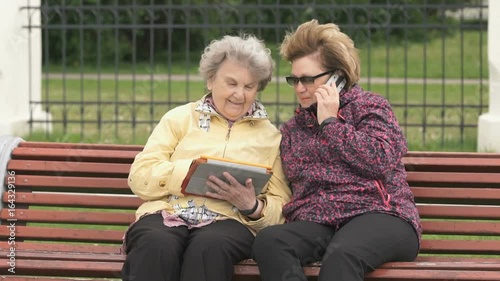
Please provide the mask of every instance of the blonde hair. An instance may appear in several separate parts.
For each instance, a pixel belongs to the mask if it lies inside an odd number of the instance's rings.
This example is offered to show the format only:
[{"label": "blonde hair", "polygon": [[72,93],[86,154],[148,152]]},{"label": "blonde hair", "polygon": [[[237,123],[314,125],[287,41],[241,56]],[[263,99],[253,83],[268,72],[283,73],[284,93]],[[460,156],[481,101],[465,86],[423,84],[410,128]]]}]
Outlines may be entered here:
[{"label": "blonde hair", "polygon": [[251,74],[255,77],[259,84],[258,91],[263,91],[270,81],[275,67],[275,63],[271,56],[271,50],[265,47],[263,41],[258,39],[253,35],[241,33],[239,36],[234,36],[226,35],[220,39],[214,40],[205,48],[200,60],[199,69],[200,75],[207,81],[213,79],[222,62],[228,59],[243,64],[247,66]]},{"label": "blonde hair", "polygon": [[353,84],[358,82],[360,78],[360,62],[358,52],[354,45],[353,41],[349,36],[342,32],[336,24],[331,23],[323,24],[319,24],[317,20],[313,19],[300,25],[295,31],[287,32],[283,41],[280,47],[280,54],[283,59],[290,62],[302,57],[313,54],[317,54],[318,61],[320,62],[325,70],[342,70],[347,79],[346,88],[350,88]]}]

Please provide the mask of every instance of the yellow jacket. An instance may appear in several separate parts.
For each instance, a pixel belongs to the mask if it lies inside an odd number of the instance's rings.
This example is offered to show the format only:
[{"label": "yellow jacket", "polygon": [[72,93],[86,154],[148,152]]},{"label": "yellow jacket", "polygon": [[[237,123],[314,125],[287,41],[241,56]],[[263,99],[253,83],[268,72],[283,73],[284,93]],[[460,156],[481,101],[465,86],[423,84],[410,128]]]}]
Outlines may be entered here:
[{"label": "yellow jacket", "polygon": [[[217,113],[202,100],[174,108],[165,114],[150,136],[142,152],[137,155],[131,167],[128,183],[132,191],[138,196],[145,201],[136,212],[136,220],[146,213],[153,213],[160,210],[165,210],[170,213],[174,213],[174,205],[181,206],[186,206],[190,200],[197,205],[205,205],[208,209],[221,215],[237,220],[248,227],[254,234],[266,226],[283,223],[282,206],[291,199],[291,191],[282,169],[279,153],[279,147],[281,135],[277,129],[268,119],[267,114],[259,101],[254,102],[255,109],[253,116],[247,116],[234,123],[230,128],[227,120]],[[240,214],[236,208],[226,201],[198,196],[184,196],[181,192],[181,184],[186,175],[192,160],[201,155],[206,155],[226,158],[241,161],[258,163],[273,167],[273,174],[264,192],[258,196],[266,203],[259,220],[252,220]]]}]

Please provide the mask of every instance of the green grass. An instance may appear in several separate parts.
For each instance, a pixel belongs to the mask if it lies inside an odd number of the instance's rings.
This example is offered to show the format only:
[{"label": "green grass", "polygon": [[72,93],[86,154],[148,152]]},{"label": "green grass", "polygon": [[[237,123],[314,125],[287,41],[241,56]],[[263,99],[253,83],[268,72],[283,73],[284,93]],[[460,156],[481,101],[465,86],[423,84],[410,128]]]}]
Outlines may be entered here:
[{"label": "green grass", "polygon": [[[373,77],[399,77],[420,78],[424,77],[431,78],[479,78],[488,79],[487,43],[487,32],[482,33],[475,31],[466,31],[462,33],[455,33],[453,37],[438,38],[426,43],[413,43],[407,46],[403,44],[395,45],[378,45],[371,48],[367,48],[360,50],[362,66],[362,77],[372,76]],[[368,65],[370,65],[370,71],[368,71]]]}]

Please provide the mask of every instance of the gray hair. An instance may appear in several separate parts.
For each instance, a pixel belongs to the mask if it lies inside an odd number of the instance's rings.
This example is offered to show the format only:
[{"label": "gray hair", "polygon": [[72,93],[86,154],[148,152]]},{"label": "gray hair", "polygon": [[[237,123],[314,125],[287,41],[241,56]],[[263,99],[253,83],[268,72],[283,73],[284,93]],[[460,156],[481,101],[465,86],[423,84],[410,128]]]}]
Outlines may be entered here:
[{"label": "gray hair", "polygon": [[234,36],[226,35],[220,39],[214,40],[205,48],[200,60],[199,71],[201,76],[207,81],[214,78],[222,62],[227,59],[235,61],[247,66],[251,74],[255,77],[259,84],[258,89],[259,92],[265,89],[265,88],[270,81],[275,67],[275,63],[271,56],[271,50],[265,47],[263,41],[258,39],[253,35],[241,33],[239,36]]}]

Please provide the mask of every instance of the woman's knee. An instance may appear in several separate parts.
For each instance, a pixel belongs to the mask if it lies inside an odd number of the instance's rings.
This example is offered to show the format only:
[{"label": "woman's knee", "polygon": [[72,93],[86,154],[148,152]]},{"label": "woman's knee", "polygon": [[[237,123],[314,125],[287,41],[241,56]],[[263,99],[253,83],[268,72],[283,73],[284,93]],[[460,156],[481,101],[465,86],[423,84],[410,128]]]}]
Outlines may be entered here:
[{"label": "woman's knee", "polygon": [[[332,242],[326,250],[324,257],[323,255],[321,274],[323,277],[332,276],[343,277],[339,280],[361,280],[366,272],[372,271],[374,269],[374,265],[367,261],[359,250],[340,243]],[[350,278],[344,278],[350,275]]]},{"label": "woman's knee", "polygon": [[357,259],[361,259],[359,253],[356,253],[355,249],[348,247],[347,245],[332,241],[328,246],[323,257],[323,262],[332,261],[332,263],[343,263],[349,260]]},{"label": "woman's knee", "polygon": [[253,249],[254,253],[259,253],[261,252],[265,254],[270,252],[268,251],[274,246],[275,246],[279,245],[278,241],[279,241],[281,236],[280,233],[279,228],[273,227],[274,226],[269,226],[259,231],[256,236],[253,245]]},{"label": "woman's knee", "polygon": [[139,249],[152,253],[162,253],[168,255],[176,256],[178,249],[182,249],[182,246],[178,239],[174,239],[170,233],[155,229],[152,229],[141,234],[139,238],[135,241],[134,245],[131,245],[131,250],[135,250]]}]

